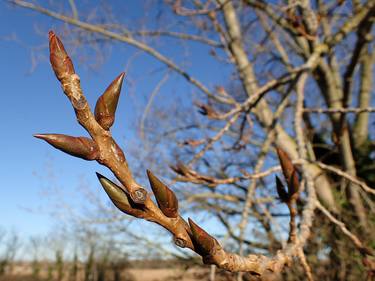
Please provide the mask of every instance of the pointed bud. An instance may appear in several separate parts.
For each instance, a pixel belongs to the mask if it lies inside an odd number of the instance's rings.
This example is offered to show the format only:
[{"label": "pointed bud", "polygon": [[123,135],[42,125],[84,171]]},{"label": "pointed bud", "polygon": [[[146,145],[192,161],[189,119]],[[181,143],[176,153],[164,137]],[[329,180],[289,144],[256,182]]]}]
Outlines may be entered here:
[{"label": "pointed bud", "polygon": [[289,183],[291,177],[293,172],[295,169],[293,164],[291,160],[286,152],[280,148],[277,147],[276,149],[282,169],[284,176],[287,182]]},{"label": "pointed bud", "polygon": [[212,106],[209,105],[196,102],[195,101],[195,105],[199,108],[198,112],[203,115],[206,116],[211,119],[217,119],[219,115]]},{"label": "pointed bud", "polygon": [[121,187],[117,185],[111,181],[109,179],[98,173],[96,173],[99,180],[102,186],[109,197],[116,207],[125,213],[136,217],[142,217],[143,215],[143,210],[138,208],[129,200],[128,196]]},{"label": "pointed bud", "polygon": [[192,239],[195,247],[195,251],[204,257],[209,255],[216,251],[218,247],[222,248],[221,247],[217,240],[200,227],[189,218],[188,220],[190,227],[192,231]]},{"label": "pointed bud", "polygon": [[165,216],[172,218],[176,218],[178,215],[178,201],[173,191],[171,190],[163,183],[149,170],[147,170],[147,173],[149,180],[151,186],[159,207]]},{"label": "pointed bud", "polygon": [[299,187],[299,178],[297,169],[296,169],[288,155],[285,151],[280,148],[277,148],[277,152],[284,176],[288,186],[288,189],[289,197],[291,197],[295,194],[298,193]]},{"label": "pointed bud", "polygon": [[131,208],[128,198],[123,190],[123,189],[104,176],[98,173],[96,173],[97,176],[102,186],[112,201],[115,201],[122,205],[123,205],[124,208]]},{"label": "pointed bud", "polygon": [[95,118],[100,125],[107,131],[113,125],[115,118],[115,113],[117,106],[125,73],[121,73],[108,87],[105,91],[103,95],[99,97],[95,107]]},{"label": "pointed bud", "polygon": [[50,61],[55,74],[59,81],[64,77],[66,77],[75,73],[74,67],[72,62],[65,49],[64,46],[59,38],[55,35],[53,31],[49,31],[49,41],[50,57]]},{"label": "pointed bud", "polygon": [[74,137],[66,135],[60,134],[37,134],[33,136],[44,140],[56,148],[60,150],[73,156],[81,158],[87,160],[94,160],[97,158],[99,150],[95,142],[89,138],[83,137]]},{"label": "pointed bud", "polygon": [[276,177],[276,188],[279,198],[282,202],[287,202],[289,200],[289,196],[285,189],[285,188],[282,182],[281,181],[277,175]]}]

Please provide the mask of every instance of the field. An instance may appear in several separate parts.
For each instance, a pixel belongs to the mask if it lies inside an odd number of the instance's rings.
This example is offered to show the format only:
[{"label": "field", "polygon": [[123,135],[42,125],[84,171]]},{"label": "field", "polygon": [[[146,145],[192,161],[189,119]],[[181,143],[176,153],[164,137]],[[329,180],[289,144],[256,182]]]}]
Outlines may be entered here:
[{"label": "field", "polygon": [[[109,267],[105,268],[97,267],[93,268],[88,272],[84,264],[79,264],[75,273],[72,265],[64,265],[64,267],[60,272],[56,269],[55,264],[46,262],[39,264],[37,268],[32,263],[22,262],[16,263],[9,267],[4,275],[0,276],[0,281],[76,281],[151,281],[174,280],[190,281],[197,280],[209,280],[210,271],[210,267],[196,266],[186,266],[173,264],[169,268],[167,263],[160,261],[159,265],[155,265],[155,260],[151,263],[146,263],[140,266],[134,263],[127,264],[125,268]],[[227,278],[222,280],[228,280]]]}]

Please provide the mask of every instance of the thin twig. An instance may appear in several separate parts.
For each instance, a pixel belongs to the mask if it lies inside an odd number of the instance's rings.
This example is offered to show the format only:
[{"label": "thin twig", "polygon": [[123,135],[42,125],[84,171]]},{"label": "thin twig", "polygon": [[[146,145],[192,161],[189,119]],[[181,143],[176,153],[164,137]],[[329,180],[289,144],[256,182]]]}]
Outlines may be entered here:
[{"label": "thin twig", "polygon": [[328,114],[341,113],[352,113],[357,114],[365,112],[369,112],[371,113],[375,112],[375,108],[373,107],[368,107],[366,108],[304,108],[304,112],[309,113],[315,113],[320,114],[324,113]]},{"label": "thin twig", "polygon": [[147,116],[149,112],[154,99],[157,94],[159,93],[160,89],[167,80],[169,76],[169,75],[167,72],[163,77],[157,84],[153,90],[149,98],[145,108],[142,115],[140,123],[140,135],[143,140],[145,136],[145,134],[144,129]]},{"label": "thin twig", "polygon": [[160,30],[143,30],[141,31],[137,31],[129,32],[131,35],[136,36],[148,36],[152,37],[165,36],[184,40],[188,40],[195,41],[206,44],[210,46],[218,48],[222,48],[223,44],[219,42],[198,35],[176,32]]},{"label": "thin twig", "polygon": [[233,115],[231,119],[227,121],[226,125],[219,131],[216,135],[209,139],[205,146],[189,161],[188,165],[192,165],[194,163],[203,156],[205,152],[209,150],[213,145],[216,142],[224,135],[237,120],[240,115],[238,112],[237,114]]},{"label": "thin twig", "polygon": [[311,268],[308,263],[302,247],[300,247],[298,251],[298,256],[300,260],[302,266],[307,276],[307,278],[309,281],[313,281],[314,279],[313,277]]},{"label": "thin twig", "polygon": [[364,182],[358,179],[357,177],[353,176],[342,170],[326,164],[316,161],[311,162],[315,164],[316,164],[321,168],[328,171],[332,172],[350,181],[359,186],[365,191],[371,194],[375,195],[375,189],[374,189],[370,187]]},{"label": "thin twig", "polygon": [[128,36],[107,30],[104,28],[94,24],[87,23],[65,15],[50,10],[29,2],[20,0],[12,0],[10,2],[22,7],[31,9],[47,15],[51,17],[76,26],[82,29],[90,32],[94,32],[102,35],[108,38],[127,43],[140,49],[154,57],[159,61],[163,63],[184,77],[188,81],[199,89],[208,96],[213,99],[222,103],[231,104],[235,102],[214,94],[208,89],[199,81],[193,77],[191,75],[181,68],[171,60],[153,48],[144,43],[137,40],[129,36]]},{"label": "thin twig", "polygon": [[343,222],[337,219],[317,200],[315,203],[316,207],[333,223],[337,225],[346,236],[352,241],[354,245],[361,253],[366,252],[369,250],[365,250],[365,247],[359,238],[349,230]]}]

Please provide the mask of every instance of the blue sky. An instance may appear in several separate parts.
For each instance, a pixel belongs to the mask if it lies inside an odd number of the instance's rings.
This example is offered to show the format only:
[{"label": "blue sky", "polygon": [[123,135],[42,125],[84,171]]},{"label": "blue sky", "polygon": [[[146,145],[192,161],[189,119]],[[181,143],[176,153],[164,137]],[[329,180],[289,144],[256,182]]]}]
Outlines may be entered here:
[{"label": "blue sky", "polygon": [[[2,149],[0,197],[0,226],[8,229],[12,229],[24,236],[47,233],[56,222],[56,218],[50,217],[56,208],[61,208],[60,201],[65,201],[78,206],[83,199],[77,190],[83,181],[93,188],[99,188],[94,172],[98,171],[106,175],[110,175],[107,170],[95,163],[73,158],[53,149],[45,143],[31,136],[36,133],[62,133],[79,136],[86,133],[77,123],[70,105],[52,71],[48,59],[48,30],[61,27],[61,23],[28,10],[11,7],[3,1],[0,5],[0,79],[2,94],[2,110],[0,110],[1,129],[0,145]],[[160,73],[145,77],[151,70],[161,67],[151,57],[143,55],[128,70],[119,105],[117,120],[113,132],[122,146],[126,146],[137,137],[134,131],[138,116],[144,107],[146,98],[160,78]],[[80,75],[83,89],[92,108],[96,99],[107,86],[120,72],[124,71],[135,52],[134,48],[127,47],[123,44],[115,43],[100,68],[93,70],[80,63],[76,53],[72,55],[76,71]],[[209,60],[202,63],[198,54],[189,69],[202,79],[210,81],[214,78],[221,80],[225,77],[220,77],[212,69]],[[169,101],[168,96],[179,91],[192,91],[181,78],[174,77],[164,88],[163,101]],[[130,1],[129,10],[137,11],[137,1]],[[199,47],[192,44],[192,50],[205,55]],[[137,81],[135,88],[130,92],[129,81]],[[32,55],[36,56],[37,65],[33,63]],[[127,13],[130,19],[137,14]],[[176,47],[171,45],[169,51]]]},{"label": "blue sky", "polygon": [[[63,96],[47,61],[40,62],[33,71],[30,47],[45,44],[47,36],[43,42],[42,37],[37,35],[34,28],[36,19],[42,24],[48,25],[48,18],[33,16],[30,12],[23,9],[11,9],[2,2],[0,6],[0,37],[0,58],[1,62],[0,73],[2,89],[2,98],[3,108],[0,112],[0,117],[2,121],[2,134],[0,140],[2,150],[0,212],[0,225],[5,228],[14,230],[25,235],[32,235],[49,231],[53,221],[48,214],[51,206],[49,206],[43,191],[47,184],[44,180],[49,179],[56,183],[59,178],[64,177],[64,183],[59,187],[64,188],[75,184],[77,173],[71,173],[78,164],[77,159],[71,159],[53,151],[47,146],[32,137],[34,133],[42,131],[56,131],[76,133],[81,130],[74,124],[74,120],[68,107],[68,103]],[[45,47],[42,51],[46,57],[48,51]],[[82,165],[82,173],[89,166]]]}]

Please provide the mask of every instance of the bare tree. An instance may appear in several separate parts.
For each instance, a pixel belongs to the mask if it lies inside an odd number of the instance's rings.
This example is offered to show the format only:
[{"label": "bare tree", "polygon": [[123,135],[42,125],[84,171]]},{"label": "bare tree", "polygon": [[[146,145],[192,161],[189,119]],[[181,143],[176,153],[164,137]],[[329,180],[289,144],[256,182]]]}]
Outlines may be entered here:
[{"label": "bare tree", "polygon": [[[88,39],[120,41],[145,52],[167,67],[167,71],[179,75],[202,94],[196,105],[203,117],[185,117],[186,126],[169,134],[180,139],[179,161],[173,168],[179,181],[197,183],[200,191],[186,197],[195,206],[213,213],[225,228],[239,256],[226,253],[216,240],[191,221],[188,225],[178,214],[177,199],[169,189],[150,173],[149,177],[159,208],[153,203],[145,189],[136,182],[121,150],[108,132],[114,120],[114,113],[123,76],[118,77],[99,100],[93,116],[79,86],[79,79],[60,41],[52,33],[50,38],[51,62],[55,72],[74,108],[79,122],[90,133],[91,139],[58,135],[37,135],[56,147],[76,156],[89,160],[95,160],[111,169],[122,185],[118,186],[102,176],[100,180],[116,205],[128,214],[158,223],[173,234],[177,245],[190,248],[202,256],[204,261],[232,271],[245,271],[262,276],[270,271],[278,272],[294,257],[298,257],[304,273],[311,280],[315,274],[341,280],[355,279],[367,272],[370,279],[374,272],[371,246],[373,229],[374,169],[374,137],[370,129],[372,122],[373,67],[374,57],[372,33],[375,9],[374,1],[279,1],[167,1],[159,4],[165,12],[165,17],[174,17],[176,26],[163,25],[157,30],[134,29],[121,22],[92,23],[72,4],[73,16],[26,1],[13,0],[14,4],[40,12],[72,26],[75,32],[87,31]],[[165,37],[201,43],[216,61],[216,65],[227,70],[227,83],[212,87],[199,80],[163,52],[153,38],[163,41]],[[277,147],[285,157],[279,159],[291,159],[302,179],[297,209],[289,208],[290,220],[289,240],[284,242],[280,224],[283,220],[283,208],[275,204],[275,188],[269,176],[286,166],[277,166],[274,155]],[[273,258],[247,253],[260,250],[274,253],[281,245],[284,249],[275,253]],[[156,120],[149,120],[146,124],[150,131],[165,136],[155,129]],[[279,195],[288,207],[295,204],[281,197],[284,189],[278,188]],[[289,176],[285,175],[287,186],[293,191]],[[358,256],[349,255],[351,249],[358,249]],[[298,231],[293,232],[297,215],[299,224]],[[187,138],[188,133],[196,138]],[[172,118],[179,118],[178,112]]]},{"label": "bare tree", "polygon": [[32,257],[31,265],[32,271],[32,275],[37,281],[40,277],[42,267],[42,263],[41,258],[42,254],[41,252],[43,249],[44,239],[40,237],[34,236],[35,237],[30,237],[29,246],[30,244],[30,250]]},{"label": "bare tree", "polygon": [[6,274],[8,270],[11,271],[11,268],[13,264],[15,257],[20,248],[21,244],[19,238],[19,236],[14,232],[9,232],[7,233],[4,229],[0,229],[0,276]]}]

